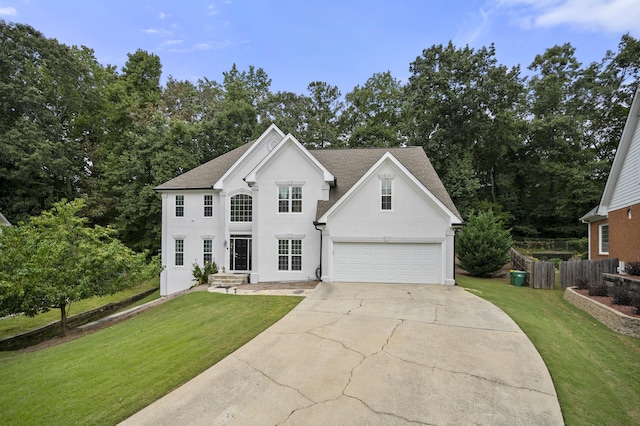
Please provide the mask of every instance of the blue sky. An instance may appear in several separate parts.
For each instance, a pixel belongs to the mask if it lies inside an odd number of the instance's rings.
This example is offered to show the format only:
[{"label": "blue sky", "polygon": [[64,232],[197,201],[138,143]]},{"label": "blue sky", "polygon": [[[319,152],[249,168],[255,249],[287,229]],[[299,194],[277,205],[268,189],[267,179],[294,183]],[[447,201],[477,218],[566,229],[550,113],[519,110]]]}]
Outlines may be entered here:
[{"label": "blue sky", "polygon": [[272,80],[271,89],[304,93],[309,82],[320,80],[339,87],[343,94],[362,84],[375,73],[388,71],[405,83],[410,75],[409,65],[426,48],[451,41],[458,47],[466,45],[476,48],[495,43],[499,63],[510,66],[520,64],[524,70],[537,54],[554,45],[569,42],[576,48],[576,56],[583,63],[600,61],[608,50],[616,50],[621,37],[625,32],[640,39],[640,0],[634,0],[344,0],[263,0],[210,0],[206,1],[130,0],[0,0],[0,19],[29,24],[47,36],[69,45],[84,45],[93,49],[99,62],[120,67],[127,61],[127,55],[140,48],[159,55],[163,68],[163,79],[170,75],[179,80],[204,78],[221,81],[223,71],[229,70],[234,62],[241,71],[252,65],[263,68]]}]

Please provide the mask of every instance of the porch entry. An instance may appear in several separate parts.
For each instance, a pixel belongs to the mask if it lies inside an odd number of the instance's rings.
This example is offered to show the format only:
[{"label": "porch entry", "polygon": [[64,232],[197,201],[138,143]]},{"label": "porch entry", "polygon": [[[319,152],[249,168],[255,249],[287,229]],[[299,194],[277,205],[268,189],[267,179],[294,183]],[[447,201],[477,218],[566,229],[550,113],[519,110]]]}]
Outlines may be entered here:
[{"label": "porch entry", "polygon": [[230,260],[229,271],[250,271],[252,268],[252,240],[251,236],[243,235],[231,235],[230,240]]}]

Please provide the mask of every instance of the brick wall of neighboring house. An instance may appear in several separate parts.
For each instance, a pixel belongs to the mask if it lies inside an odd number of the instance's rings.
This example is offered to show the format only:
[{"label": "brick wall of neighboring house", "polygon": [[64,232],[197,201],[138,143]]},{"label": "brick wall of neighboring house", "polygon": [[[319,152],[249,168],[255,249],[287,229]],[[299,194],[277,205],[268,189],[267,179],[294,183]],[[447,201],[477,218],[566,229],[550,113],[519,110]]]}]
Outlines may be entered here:
[{"label": "brick wall of neighboring house", "polygon": [[598,259],[602,259],[609,258],[609,255],[603,255],[599,254],[599,225],[607,223],[609,219],[603,219],[603,220],[590,223],[590,259],[594,260]]},{"label": "brick wall of neighboring house", "polygon": [[[609,257],[616,257],[620,260],[626,262],[636,262],[640,261],[640,203],[634,205],[613,211],[608,213],[609,229]],[[597,225],[595,229],[597,235]]]}]

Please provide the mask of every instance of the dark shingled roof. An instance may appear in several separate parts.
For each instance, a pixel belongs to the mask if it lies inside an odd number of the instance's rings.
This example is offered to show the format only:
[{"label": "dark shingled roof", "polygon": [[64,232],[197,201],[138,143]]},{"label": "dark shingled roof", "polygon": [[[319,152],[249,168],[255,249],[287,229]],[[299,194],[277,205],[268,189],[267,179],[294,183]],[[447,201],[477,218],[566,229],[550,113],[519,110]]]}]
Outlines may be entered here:
[{"label": "dark shingled roof", "polygon": [[389,152],[405,167],[441,202],[462,221],[460,214],[454,204],[423,149],[419,147],[408,147],[404,148],[373,148],[351,149],[333,149],[311,150],[310,153],[336,177],[337,185],[330,190],[330,196],[328,201],[319,201],[316,215],[317,219],[329,210],[385,153]]},{"label": "dark shingled roof", "polygon": [[[462,221],[459,213],[422,148],[418,147],[407,147],[405,148],[373,148],[351,149],[325,149],[309,151],[328,171],[336,177],[336,187],[331,187],[329,201],[318,201],[316,219],[320,218],[326,212],[388,151],[419,181],[440,201]],[[157,191],[171,190],[210,189],[233,165],[250,147],[254,142],[250,142],[239,147],[156,187]]]},{"label": "dark shingled roof", "polygon": [[205,163],[154,188],[156,191],[188,189],[211,189],[216,182],[233,166],[255,141],[245,144],[216,158]]}]

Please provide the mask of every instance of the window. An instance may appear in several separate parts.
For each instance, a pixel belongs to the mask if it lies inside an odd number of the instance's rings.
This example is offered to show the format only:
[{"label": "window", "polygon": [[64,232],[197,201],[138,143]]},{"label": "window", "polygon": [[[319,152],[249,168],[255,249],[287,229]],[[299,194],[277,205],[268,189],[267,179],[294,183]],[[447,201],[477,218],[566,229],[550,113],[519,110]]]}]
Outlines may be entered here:
[{"label": "window", "polygon": [[204,216],[207,217],[212,217],[213,215],[213,195],[204,195]]},{"label": "window", "polygon": [[278,196],[278,209],[279,213],[302,213],[302,187],[298,186],[280,186]]},{"label": "window", "polygon": [[599,226],[599,254],[609,254],[609,224],[603,224]]},{"label": "window", "polygon": [[252,199],[250,195],[244,194],[239,194],[232,197],[230,203],[230,220],[233,222],[252,222]]},{"label": "window", "polygon": [[213,250],[212,239],[204,239],[203,242],[203,261],[204,265],[208,264],[213,262]]},{"label": "window", "polygon": [[381,181],[381,210],[392,210],[392,181],[385,179]]},{"label": "window", "polygon": [[184,196],[182,195],[176,195],[175,198],[175,216],[178,217],[184,217]]},{"label": "window", "polygon": [[296,239],[280,239],[278,242],[278,270],[283,271],[302,271],[302,240]]},{"label": "window", "polygon": [[182,239],[176,239],[175,242],[175,266],[183,266],[184,264],[184,240]]}]

